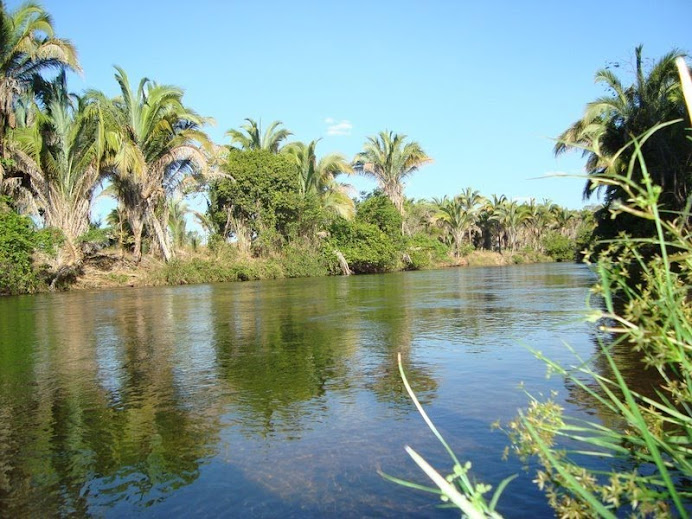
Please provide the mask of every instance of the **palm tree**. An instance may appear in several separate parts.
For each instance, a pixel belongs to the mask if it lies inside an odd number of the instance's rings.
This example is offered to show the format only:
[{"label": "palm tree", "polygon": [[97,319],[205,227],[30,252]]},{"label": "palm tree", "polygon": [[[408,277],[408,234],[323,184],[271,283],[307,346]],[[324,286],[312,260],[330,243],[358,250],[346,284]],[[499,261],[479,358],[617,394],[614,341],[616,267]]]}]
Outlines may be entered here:
[{"label": "palm tree", "polygon": [[355,213],[355,205],[349,194],[349,186],[340,183],[335,179],[342,174],[352,174],[353,170],[351,166],[341,154],[331,153],[317,160],[315,150],[318,140],[313,140],[307,145],[301,142],[296,142],[286,145],[281,151],[295,163],[299,174],[299,187],[302,195],[316,195],[326,209],[346,219],[351,219]]},{"label": "palm tree", "polygon": [[514,252],[517,244],[518,234],[527,217],[527,213],[526,206],[520,205],[515,201],[510,201],[506,200],[497,207],[494,217],[505,233],[510,251]]},{"label": "palm tree", "polygon": [[363,149],[354,159],[354,168],[356,172],[374,178],[385,195],[389,197],[403,218],[404,215],[404,180],[419,169],[423,165],[432,160],[416,141],[406,142],[407,136],[397,134],[391,132],[381,132],[376,136],[368,137]]},{"label": "palm tree", "polygon": [[115,77],[120,87],[121,96],[111,100],[98,93],[91,93],[95,100],[94,106],[106,122],[105,139],[108,147],[105,159],[108,172],[118,199],[124,206],[134,239],[134,257],[138,262],[141,258],[142,235],[145,225],[166,262],[172,258],[166,227],[168,219],[168,212],[164,202],[167,196],[174,191],[186,177],[208,174],[208,153],[212,152],[211,144],[201,127],[208,121],[182,104],[183,91],[178,87],[157,84],[146,78],[141,80],[136,91],[132,90],[127,76],[121,68],[117,67]]},{"label": "palm tree", "polygon": [[177,249],[182,249],[186,244],[188,236],[186,217],[191,211],[187,203],[179,196],[168,199],[167,203],[168,209],[168,228],[171,234],[172,240],[172,246]]},{"label": "palm tree", "polygon": [[445,230],[451,235],[453,241],[455,256],[459,256],[465,233],[473,227],[475,222],[474,217],[467,209],[462,198],[458,196],[450,199],[445,196],[441,199],[434,199],[434,203],[437,207],[437,211],[435,215],[435,220],[440,223]]},{"label": "palm tree", "polygon": [[133,244],[133,234],[128,222],[127,215],[125,209],[120,202],[119,205],[111,210],[106,216],[105,220],[108,226],[112,228],[115,233],[117,240],[121,250],[121,254],[124,254],[125,249]]},{"label": "palm tree", "polygon": [[31,87],[35,76],[49,69],[68,69],[80,71],[75,49],[69,41],[55,37],[51,17],[41,6],[32,2],[27,2],[11,12],[7,11],[4,3],[0,1],[0,149],[4,158],[6,131],[17,126],[14,111],[16,99]]},{"label": "palm tree", "polygon": [[550,207],[552,228],[573,240],[576,236],[576,224],[579,220],[574,212],[554,204]]},{"label": "palm tree", "polygon": [[83,101],[67,93],[65,74],[61,73],[53,82],[44,84],[40,97],[44,108],[35,107],[32,126],[24,126],[11,130],[8,151],[28,180],[28,188],[47,227],[57,228],[63,233],[64,241],[58,257],[58,268],[81,263],[82,255],[76,239],[88,229],[92,195],[101,178],[100,172],[101,142],[98,138],[99,122],[86,107]]},{"label": "palm tree", "polygon": [[231,129],[226,132],[226,136],[231,137],[231,149],[250,150],[265,150],[274,153],[278,153],[282,142],[289,137],[292,133],[286,129],[278,129],[283,123],[280,121],[275,121],[270,124],[266,131],[262,135],[261,124],[250,118],[246,118],[247,123],[240,126],[241,130]]},{"label": "palm tree", "polygon": [[[624,149],[630,142],[658,124],[685,117],[685,110],[674,59],[682,54],[675,50],[662,57],[647,73],[644,69],[641,45],[635,49],[635,83],[626,87],[610,69],[598,70],[595,80],[607,87],[610,93],[587,104],[584,115],[561,134],[554,149],[557,156],[571,149],[581,149],[586,161],[586,171],[591,177],[584,188],[584,197],[588,198],[597,187],[601,186],[599,179],[607,175],[626,175],[634,152],[632,145]],[[685,123],[681,122],[657,131],[644,143],[642,151],[646,159],[647,168],[653,179],[663,189],[662,200],[675,210],[682,209],[690,192],[690,173],[692,166],[692,145],[686,138]],[[623,195],[621,188],[608,184],[605,188],[606,203],[609,204]],[[641,178],[640,164],[635,160],[634,169],[634,180]]]},{"label": "palm tree", "polygon": [[[462,206],[474,223],[476,223],[479,209],[485,200],[479,191],[475,190],[470,187],[468,187],[458,195],[459,200]],[[470,243],[473,243],[472,231],[474,230],[472,225],[468,230],[468,238]]]}]

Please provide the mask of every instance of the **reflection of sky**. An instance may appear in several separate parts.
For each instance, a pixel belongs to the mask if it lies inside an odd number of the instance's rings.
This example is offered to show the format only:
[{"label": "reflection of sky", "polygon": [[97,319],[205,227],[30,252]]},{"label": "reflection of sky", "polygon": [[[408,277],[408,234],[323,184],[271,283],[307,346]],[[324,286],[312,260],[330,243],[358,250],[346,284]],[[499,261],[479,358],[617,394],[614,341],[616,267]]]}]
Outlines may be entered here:
[{"label": "reflection of sky", "polygon": [[173,336],[176,343],[172,349],[173,378],[176,389],[181,395],[181,401],[191,406],[205,405],[201,399],[208,391],[219,384],[217,368],[217,356],[213,344],[213,300],[211,296],[212,289],[208,284],[185,288],[188,293],[186,298],[171,298],[167,300],[169,305],[166,309],[174,329]]},{"label": "reflection of sky", "polygon": [[111,324],[105,324],[95,328],[95,345],[96,361],[98,368],[98,380],[100,384],[111,396],[114,402],[119,402],[121,398],[124,370],[124,356],[123,345],[118,335],[116,327]]}]

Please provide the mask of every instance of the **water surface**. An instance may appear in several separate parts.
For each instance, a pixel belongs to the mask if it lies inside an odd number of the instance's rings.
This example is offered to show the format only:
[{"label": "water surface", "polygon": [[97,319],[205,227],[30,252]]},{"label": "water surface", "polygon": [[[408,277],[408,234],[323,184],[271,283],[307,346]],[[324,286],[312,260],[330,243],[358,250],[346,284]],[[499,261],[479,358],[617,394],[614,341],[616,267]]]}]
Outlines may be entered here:
[{"label": "water surface", "polygon": [[502,461],[507,436],[490,428],[493,421],[509,421],[528,400],[518,386],[522,381],[532,393],[557,391],[570,413],[599,413],[558,378],[546,379],[544,366],[526,349],[528,345],[566,362],[572,358],[563,341],[585,357],[594,352],[593,329],[579,321],[594,279],[588,268],[567,263],[402,273],[384,275],[53,294],[0,299],[0,517],[51,515],[142,516],[225,515],[263,517],[457,517],[453,511],[436,509],[436,497],[400,488],[380,478],[378,470],[424,483],[425,479],[402,449],[409,443],[443,472],[451,465],[405,395],[395,363],[400,351],[411,382],[432,417],[461,459],[470,459],[479,479],[497,484],[504,476],[519,473],[502,500],[501,511],[511,518],[550,514],[543,497],[515,457]]}]

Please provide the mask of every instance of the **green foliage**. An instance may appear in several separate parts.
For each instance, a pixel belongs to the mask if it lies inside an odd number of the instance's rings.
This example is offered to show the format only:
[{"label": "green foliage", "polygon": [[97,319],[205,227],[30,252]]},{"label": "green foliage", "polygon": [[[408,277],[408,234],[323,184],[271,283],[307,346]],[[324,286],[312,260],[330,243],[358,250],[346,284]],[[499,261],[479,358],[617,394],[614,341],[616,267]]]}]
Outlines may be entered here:
[{"label": "green foliage", "polygon": [[245,281],[268,279],[275,279],[283,277],[281,267],[277,262],[268,260],[247,258],[205,258],[195,257],[188,259],[175,259],[162,265],[149,274],[149,282],[155,285],[179,285],[205,283]]},{"label": "green foliage", "polygon": [[575,257],[575,243],[566,236],[557,231],[550,231],[543,236],[542,243],[543,249],[546,254],[558,262],[565,262],[574,261]]},{"label": "green foliage", "polygon": [[233,179],[224,179],[214,182],[210,188],[210,203],[208,213],[218,232],[222,234],[227,232],[229,237],[241,238],[240,234],[246,234],[248,239],[255,240],[264,233],[269,234],[272,230],[276,232],[279,239],[287,239],[294,225],[299,219],[302,203],[295,166],[289,158],[263,150],[231,151],[222,169]]},{"label": "green foliage", "polygon": [[401,236],[402,216],[389,198],[383,195],[376,195],[368,198],[362,202],[357,206],[356,220],[365,223],[371,224],[376,226],[385,234],[394,240],[399,240]]},{"label": "green foliage", "polygon": [[330,233],[335,247],[342,252],[351,269],[355,273],[381,273],[393,270],[396,266],[397,249],[389,236],[382,232],[376,225],[359,221],[349,222],[340,218],[330,226]]},{"label": "green foliage", "polygon": [[[618,182],[607,183],[614,175],[627,176],[639,183],[643,183],[643,171],[633,146],[629,145],[633,136],[642,135],[661,121],[676,121],[675,124],[665,124],[638,144],[647,161],[647,173],[653,184],[661,188],[659,201],[665,209],[682,212],[692,190],[692,143],[687,132],[685,106],[675,62],[676,57],[681,55],[681,51],[673,50],[647,68],[641,45],[635,49],[634,84],[624,84],[611,68],[596,71],[595,80],[607,88],[608,94],[588,103],[582,117],[563,132],[555,147],[555,153],[560,154],[572,149],[579,150],[587,160],[585,168],[589,177],[583,193],[587,197],[597,190],[603,191],[606,207],[597,220],[599,238],[612,239],[623,231],[642,238],[655,236],[655,230],[643,220],[620,213],[615,218],[606,208],[626,201],[626,192]],[[662,212],[663,219],[669,217]]]},{"label": "green foliage", "polygon": [[37,230],[34,235],[35,250],[39,251],[45,254],[49,257],[54,257],[58,254],[58,249],[62,246],[65,240],[64,234],[57,228],[48,227],[43,229]]},{"label": "green foliage", "polygon": [[37,243],[36,233],[31,220],[7,209],[0,209],[0,294],[16,294],[32,292],[37,288],[38,280],[32,265],[32,255]]},{"label": "green foliage", "polygon": [[534,250],[529,247],[526,247],[520,251],[511,254],[511,260],[513,264],[529,264],[536,263],[549,262],[554,259],[545,255],[538,251]]},{"label": "green foliage", "polygon": [[78,242],[82,244],[88,243],[100,247],[107,247],[113,240],[113,229],[91,226],[88,231],[78,237]]},{"label": "green foliage", "polygon": [[423,165],[432,160],[415,141],[407,142],[407,136],[393,133],[394,132],[381,132],[376,136],[368,137],[361,152],[354,159],[355,171],[372,178],[377,181],[378,186],[393,203],[399,212],[403,215],[404,205],[404,180],[419,169]]},{"label": "green foliage", "polygon": [[580,222],[576,231],[575,245],[576,249],[576,261],[582,261],[586,251],[590,250],[595,244],[594,232],[596,224],[593,210],[585,209],[581,212]]},{"label": "green foliage", "polygon": [[419,270],[438,265],[444,263],[450,252],[449,248],[436,238],[423,233],[419,233],[409,238],[407,242],[406,252],[411,260],[407,268],[411,270]]},{"label": "green foliage", "polygon": [[283,272],[283,276],[289,278],[327,276],[336,271],[338,267],[334,254],[329,254],[328,247],[324,247],[316,248],[306,244],[295,242],[284,247],[279,260]]}]

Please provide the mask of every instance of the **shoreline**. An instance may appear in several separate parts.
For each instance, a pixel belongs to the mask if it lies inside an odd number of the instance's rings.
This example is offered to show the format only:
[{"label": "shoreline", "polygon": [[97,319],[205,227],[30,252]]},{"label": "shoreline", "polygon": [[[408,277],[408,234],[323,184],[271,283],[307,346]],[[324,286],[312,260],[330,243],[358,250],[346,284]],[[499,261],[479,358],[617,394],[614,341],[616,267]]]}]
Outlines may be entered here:
[{"label": "shoreline", "polygon": [[[316,273],[312,275],[289,275],[277,268],[278,258],[239,258],[224,270],[221,266],[223,261],[203,255],[190,255],[176,259],[169,263],[146,257],[138,265],[128,258],[119,254],[102,254],[86,261],[81,275],[67,287],[63,287],[60,291],[103,290],[117,288],[129,288],[186,285],[225,282],[259,281],[263,280],[337,276],[342,274],[326,273]],[[428,270],[454,268],[502,266],[556,262],[553,258],[532,252],[501,253],[481,250],[472,252],[459,258],[451,258],[447,261],[431,264],[423,268],[417,269],[397,268],[382,273],[398,272],[410,270]],[[217,270],[204,277],[205,271]],[[357,276],[370,274],[351,274]]]}]

